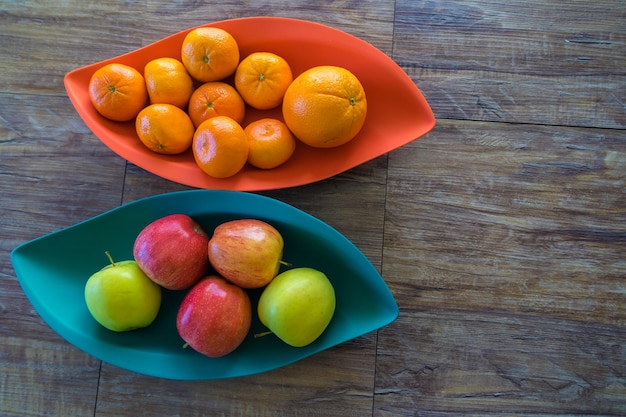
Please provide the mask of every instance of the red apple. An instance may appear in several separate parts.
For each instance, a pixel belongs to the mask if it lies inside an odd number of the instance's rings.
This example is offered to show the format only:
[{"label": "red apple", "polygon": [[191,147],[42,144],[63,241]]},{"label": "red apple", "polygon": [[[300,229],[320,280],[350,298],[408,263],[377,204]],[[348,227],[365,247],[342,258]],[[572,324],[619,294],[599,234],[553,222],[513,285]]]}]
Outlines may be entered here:
[{"label": "red apple", "polygon": [[200,280],[185,296],[178,310],[176,322],[178,332],[184,341],[195,350],[209,357],[221,357],[235,350],[244,340],[250,329],[252,317],[250,300],[248,295],[242,288],[230,283],[218,276],[213,275]]},{"label": "red apple", "polygon": [[210,265],[207,253],[208,235],[190,216],[182,214],[173,214],[161,218],[147,225],[139,234],[134,242],[133,255],[139,266],[149,278],[166,289],[175,290],[187,289],[200,280],[207,272]]},{"label": "red apple", "polygon": [[243,288],[259,288],[269,283],[278,273],[282,258],[284,243],[282,236],[273,226],[263,221],[255,219],[240,219],[222,223],[216,228],[208,246],[208,255],[211,264],[220,275],[235,284]]}]

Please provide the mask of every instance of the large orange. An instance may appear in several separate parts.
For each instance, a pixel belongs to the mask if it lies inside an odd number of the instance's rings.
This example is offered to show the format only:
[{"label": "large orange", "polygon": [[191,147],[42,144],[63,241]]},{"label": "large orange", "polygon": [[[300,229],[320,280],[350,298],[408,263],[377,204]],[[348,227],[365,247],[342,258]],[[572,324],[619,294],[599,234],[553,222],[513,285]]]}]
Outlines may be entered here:
[{"label": "large orange", "polygon": [[240,124],[226,116],[216,116],[205,121],[197,128],[193,138],[192,149],[196,162],[203,172],[215,178],[226,178],[234,175],[240,171],[246,163],[248,154],[248,147],[246,135]]},{"label": "large orange", "polygon": [[235,73],[235,86],[247,104],[257,109],[264,110],[275,108],[280,105],[286,90],[293,80],[292,71],[287,61],[283,58],[275,54],[267,52],[256,52],[249,55],[240,62]]},{"label": "large orange", "polygon": [[112,63],[104,66],[95,71],[90,80],[89,85],[89,96],[92,103],[95,108],[102,116],[115,121],[128,121],[136,117],[140,110],[146,105],[148,97],[144,78],[141,73],[134,68],[124,64]]},{"label": "large orange", "polygon": [[172,104],[182,109],[186,109],[190,97],[193,91],[193,80],[182,63],[178,59],[167,57],[162,57],[149,61],[144,68],[144,76],[151,104],[160,103]]},{"label": "large orange", "polygon": [[234,37],[228,32],[222,29],[213,27],[202,27],[191,30],[184,38],[181,49],[181,58],[184,65],[193,78],[200,82],[217,81],[225,78],[234,73],[239,63],[240,56],[238,45]]},{"label": "large orange", "polygon": [[362,127],[365,121],[367,110],[367,103],[364,89],[357,77],[345,68],[334,66],[318,66],[310,69],[297,76],[287,90],[284,97],[282,109],[285,122],[294,135],[303,142],[313,147],[326,148],[339,146],[346,143],[355,137]]},{"label": "large orange", "polygon": [[188,108],[188,112],[196,128],[204,121],[212,117],[221,115],[230,117],[239,123],[242,123],[245,115],[245,104],[242,98],[235,88],[228,84],[218,81],[205,83],[198,87],[192,94],[189,100]]},{"label": "large orange", "polygon": [[248,155],[248,163],[258,168],[267,169],[272,169],[284,163],[291,157],[295,150],[296,146],[296,140],[283,122],[277,119],[269,118],[262,118],[247,125],[244,130],[248,139],[249,152]]},{"label": "large orange", "polygon": [[178,154],[184,152],[191,146],[194,133],[194,127],[191,120],[185,111],[171,104],[160,104],[152,104],[144,108],[137,116],[135,124],[138,136],[142,143],[149,149],[155,152],[163,154]]}]

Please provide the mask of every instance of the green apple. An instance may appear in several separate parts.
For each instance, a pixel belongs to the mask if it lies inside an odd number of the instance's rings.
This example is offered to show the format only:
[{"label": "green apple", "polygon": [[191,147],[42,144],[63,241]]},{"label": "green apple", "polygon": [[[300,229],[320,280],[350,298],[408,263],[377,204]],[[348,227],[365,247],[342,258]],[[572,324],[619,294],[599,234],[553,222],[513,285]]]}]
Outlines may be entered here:
[{"label": "green apple", "polygon": [[110,254],[105,252],[111,263],[99,271],[90,276],[85,285],[84,294],[86,304],[89,311],[96,321],[109,330],[120,332],[146,327],[152,323],[156,317],[160,308],[162,295],[160,286],[153,282],[139,267],[136,261],[130,260],[114,262]]},{"label": "green apple", "polygon": [[293,268],[276,276],[263,291],[258,302],[258,315],[260,320],[269,330],[286,343],[295,347],[302,347],[308,345],[317,339],[326,329],[334,314],[336,303],[334,288],[325,274],[312,268]]}]

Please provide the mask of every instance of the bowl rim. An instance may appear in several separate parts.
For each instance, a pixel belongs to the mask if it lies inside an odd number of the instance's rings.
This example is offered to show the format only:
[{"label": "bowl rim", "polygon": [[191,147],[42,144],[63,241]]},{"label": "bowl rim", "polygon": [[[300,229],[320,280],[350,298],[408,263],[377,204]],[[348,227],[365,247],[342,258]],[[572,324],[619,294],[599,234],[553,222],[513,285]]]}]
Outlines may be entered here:
[{"label": "bowl rim", "polygon": [[[122,158],[160,177],[188,186],[209,189],[227,189],[243,191],[259,191],[300,186],[329,178],[396,149],[422,137],[433,129],[436,123],[433,112],[417,85],[393,59],[370,43],[351,34],[327,25],[311,21],[286,17],[252,16],[210,22],[189,28],[169,35],[132,51],[75,69],[65,75],[64,84],[70,100],[84,122],[103,143]],[[179,156],[163,156],[147,150],[137,143],[130,144],[121,138],[129,138],[114,130],[130,129],[106,120],[97,114],[83,95],[87,76],[97,68],[107,63],[127,60],[139,55],[154,53],[160,46],[176,40],[195,28],[211,26],[222,27],[246,27],[245,31],[255,29],[257,24],[271,31],[272,38],[287,32],[288,37],[283,37],[281,47],[292,48],[289,44],[306,38],[305,33],[314,33],[316,39],[310,41],[317,45],[325,35],[332,36],[333,48],[349,48],[355,59],[348,69],[356,73],[361,80],[368,80],[365,93],[370,96],[393,87],[393,102],[400,100],[411,105],[413,109],[395,109],[396,116],[390,113],[379,117],[376,112],[387,112],[388,103],[378,104],[373,100],[368,100],[368,115],[364,127],[355,139],[337,148],[320,150],[299,143],[293,161],[272,170],[260,170],[247,166],[237,175],[224,179],[214,179],[205,174],[196,166],[188,165],[193,159],[190,152]],[[363,63],[364,58],[379,71],[385,70],[385,82],[372,77]],[[298,169],[298,164],[306,164],[307,170]],[[392,123],[382,117],[396,117]],[[403,123],[401,127],[394,127],[399,121]]]}]

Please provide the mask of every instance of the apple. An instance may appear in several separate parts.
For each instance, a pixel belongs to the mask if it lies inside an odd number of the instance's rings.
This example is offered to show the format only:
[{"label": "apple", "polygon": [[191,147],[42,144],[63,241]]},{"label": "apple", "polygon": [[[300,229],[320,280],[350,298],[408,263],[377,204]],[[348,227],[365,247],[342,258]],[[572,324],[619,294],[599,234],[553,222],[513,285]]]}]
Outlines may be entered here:
[{"label": "apple", "polygon": [[184,214],[173,214],[158,219],[147,225],[137,236],[133,248],[133,255],[139,266],[152,280],[166,289],[175,290],[187,289],[204,277],[210,265],[207,254],[208,236],[198,223],[189,216]]},{"label": "apple", "polygon": [[251,289],[265,286],[277,275],[281,265],[284,243],[283,238],[276,228],[266,222],[255,219],[239,219],[220,224],[214,231],[208,246],[208,256],[211,264],[222,277],[243,288]]},{"label": "apple", "polygon": [[329,324],[334,314],[336,303],[335,292],[331,283],[325,274],[312,268],[293,268],[282,273],[275,277],[263,291],[259,299],[257,308],[260,321],[273,333],[287,344],[296,347],[302,347],[308,345],[314,341],[322,334]]},{"label": "apple", "polygon": [[110,254],[105,252],[111,263],[90,276],[85,284],[84,293],[85,302],[90,313],[96,321],[109,330],[120,332],[146,327],[154,321],[160,309],[162,295],[161,287],[148,278],[134,260],[127,260],[114,262]]},{"label": "apple", "polygon": [[234,350],[243,342],[249,331],[252,319],[251,304],[248,294],[241,288],[218,276],[212,275],[201,280],[190,289],[183,299],[178,311],[176,319],[177,330],[182,339],[195,350],[209,357],[220,357],[226,355]]}]

